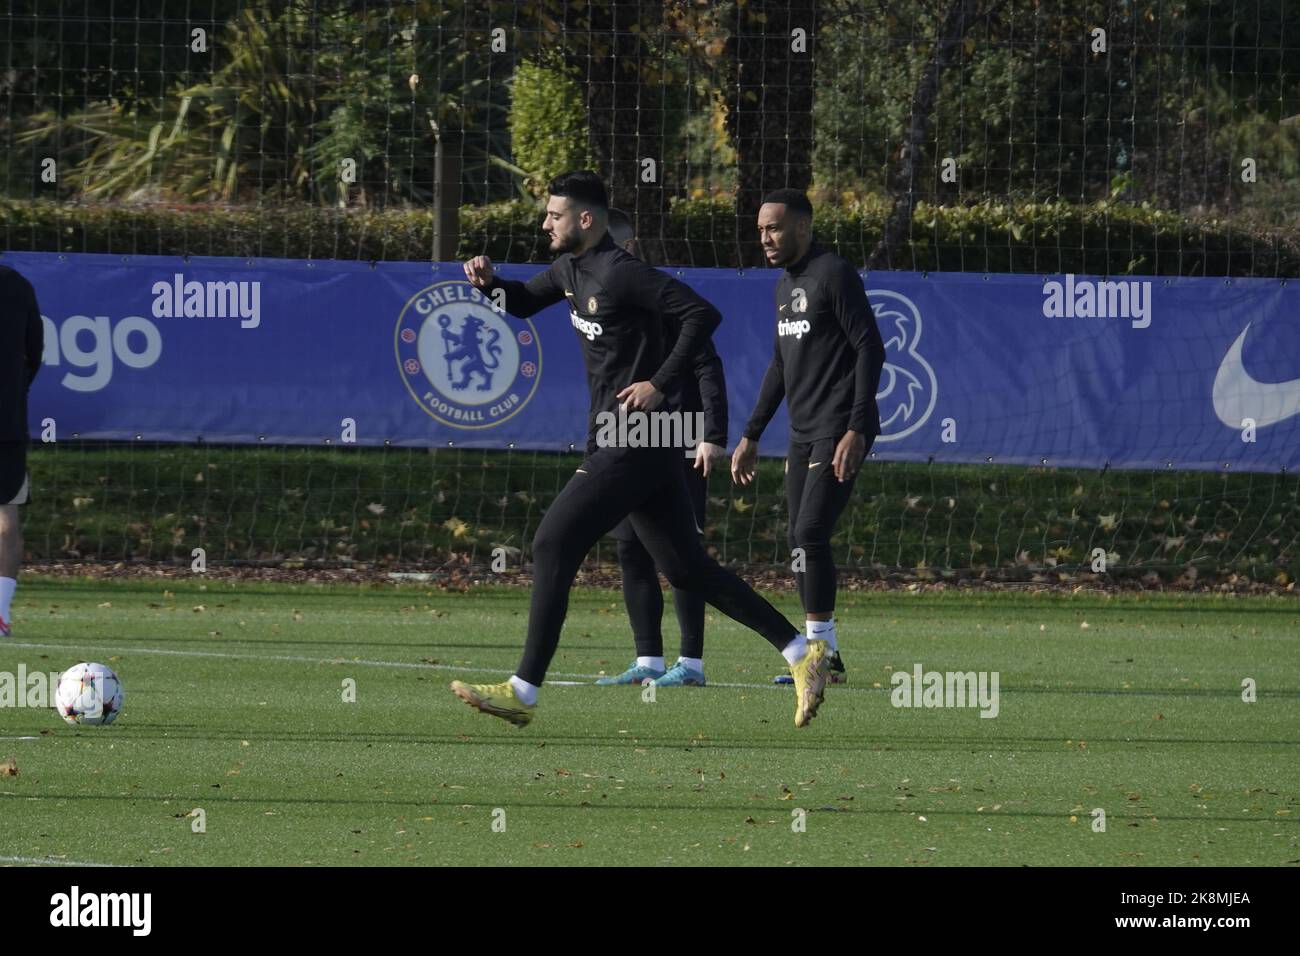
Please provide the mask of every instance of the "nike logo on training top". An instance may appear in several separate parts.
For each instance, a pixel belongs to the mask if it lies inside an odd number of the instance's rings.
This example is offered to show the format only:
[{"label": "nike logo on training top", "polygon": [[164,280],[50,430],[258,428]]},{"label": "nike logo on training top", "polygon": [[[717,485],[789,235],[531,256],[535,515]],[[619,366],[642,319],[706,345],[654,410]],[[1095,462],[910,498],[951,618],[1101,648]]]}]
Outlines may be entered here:
[{"label": "nike logo on training top", "polygon": [[1234,429],[1241,428],[1243,419],[1253,419],[1257,427],[1273,425],[1300,413],[1300,379],[1277,383],[1266,383],[1255,380],[1245,368],[1242,359],[1243,346],[1250,328],[1249,323],[1229,349],[1222,362],[1215,378],[1212,395],[1215,411],[1222,423]]}]

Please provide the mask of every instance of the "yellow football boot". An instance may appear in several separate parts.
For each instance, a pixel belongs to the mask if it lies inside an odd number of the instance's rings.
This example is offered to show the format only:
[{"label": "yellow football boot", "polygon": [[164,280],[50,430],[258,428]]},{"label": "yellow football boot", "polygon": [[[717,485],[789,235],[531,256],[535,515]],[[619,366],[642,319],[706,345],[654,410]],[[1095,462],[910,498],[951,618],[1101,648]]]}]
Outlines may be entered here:
[{"label": "yellow football boot", "polygon": [[536,705],[526,705],[517,698],[513,685],[508,681],[497,684],[467,684],[460,681],[453,681],[450,686],[453,693],[463,701],[482,712],[504,719],[517,727],[524,727],[532,720]]},{"label": "yellow football boot", "polygon": [[796,727],[806,726],[816,714],[823,700],[825,688],[830,678],[827,643],[823,641],[809,641],[807,654],[797,663],[790,666],[796,692],[796,706],[794,722]]}]

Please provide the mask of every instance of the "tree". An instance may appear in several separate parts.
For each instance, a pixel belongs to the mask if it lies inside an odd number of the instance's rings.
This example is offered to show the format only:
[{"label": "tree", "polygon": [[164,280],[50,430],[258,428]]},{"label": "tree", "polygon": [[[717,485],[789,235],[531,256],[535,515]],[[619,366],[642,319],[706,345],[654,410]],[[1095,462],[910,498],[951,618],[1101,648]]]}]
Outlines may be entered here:
[{"label": "tree", "polygon": [[[904,137],[892,186],[894,205],[880,240],[867,262],[867,269],[894,268],[901,248],[910,235],[917,194],[917,175],[923,147],[928,135],[934,109],[944,71],[960,53],[962,40],[979,12],[981,0],[949,0],[948,9],[938,30],[929,61],[919,79],[913,96],[908,125]],[[1001,4],[995,0],[994,7]]]},{"label": "tree", "polygon": [[718,77],[727,109],[727,126],[736,149],[736,217],[734,233],[740,266],[755,267],[765,263],[755,225],[764,195],[783,186],[806,191],[812,183],[814,55],[819,26],[816,0],[735,0],[726,19],[730,32]]}]

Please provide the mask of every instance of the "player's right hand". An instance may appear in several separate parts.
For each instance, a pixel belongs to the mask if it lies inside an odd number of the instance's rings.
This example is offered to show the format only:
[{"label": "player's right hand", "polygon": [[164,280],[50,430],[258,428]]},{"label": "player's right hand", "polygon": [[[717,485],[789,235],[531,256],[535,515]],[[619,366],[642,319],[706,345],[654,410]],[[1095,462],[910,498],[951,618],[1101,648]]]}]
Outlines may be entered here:
[{"label": "player's right hand", "polygon": [[472,258],[464,263],[464,269],[467,280],[477,288],[485,288],[493,279],[493,266],[489,257],[481,255]]},{"label": "player's right hand", "polygon": [[746,438],[742,438],[734,451],[732,458],[732,474],[733,482],[742,485],[749,485],[755,478],[758,447],[758,443]]},{"label": "player's right hand", "polygon": [[714,467],[722,468],[720,464],[715,466],[715,462],[720,462],[726,459],[725,447],[720,446],[706,441],[700,441],[695,448],[695,457],[692,467],[701,473],[701,476],[707,478]]}]

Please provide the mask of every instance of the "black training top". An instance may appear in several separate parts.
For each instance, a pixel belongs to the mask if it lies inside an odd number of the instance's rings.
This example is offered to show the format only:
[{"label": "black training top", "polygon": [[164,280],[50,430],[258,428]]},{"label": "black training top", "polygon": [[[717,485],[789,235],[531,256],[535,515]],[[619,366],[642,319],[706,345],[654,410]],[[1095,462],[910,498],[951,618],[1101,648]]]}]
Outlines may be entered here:
[{"label": "black training top", "polygon": [[32,286],[23,276],[9,268],[0,266],[0,442],[21,442],[29,439],[27,395],[31,384],[40,368],[44,344],[43,325]]},{"label": "black training top", "polygon": [[[583,351],[590,392],[588,452],[595,451],[596,414],[619,409],[618,392],[635,382],[648,381],[666,396],[658,411],[680,410],[673,388],[675,382],[705,359],[711,333],[722,320],[717,309],[684,284],[618,247],[606,233],[597,245],[578,256],[567,252],[525,283],[496,277],[483,290],[489,297],[497,288],[505,292],[505,310],[523,319],[563,299],[568,299],[571,321]],[[678,329],[675,343],[669,343],[674,328]]]},{"label": "black training top", "polygon": [[784,398],[788,401],[791,441],[808,442],[824,438],[840,439],[849,429],[863,434],[869,439],[881,433],[876,397],[884,361],[883,341],[859,276],[846,260],[813,243],[804,258],[787,267],[776,287],[777,318],[773,359],[763,379],[755,409],[742,434],[757,441]]},{"label": "black training top", "polygon": [[[728,406],[724,371],[721,359],[709,337],[697,355],[692,372],[681,376],[667,388],[665,401],[687,413],[703,412],[703,435],[700,440],[726,448],[728,435]],[[671,353],[681,329],[675,319],[669,317],[666,344]]]}]

